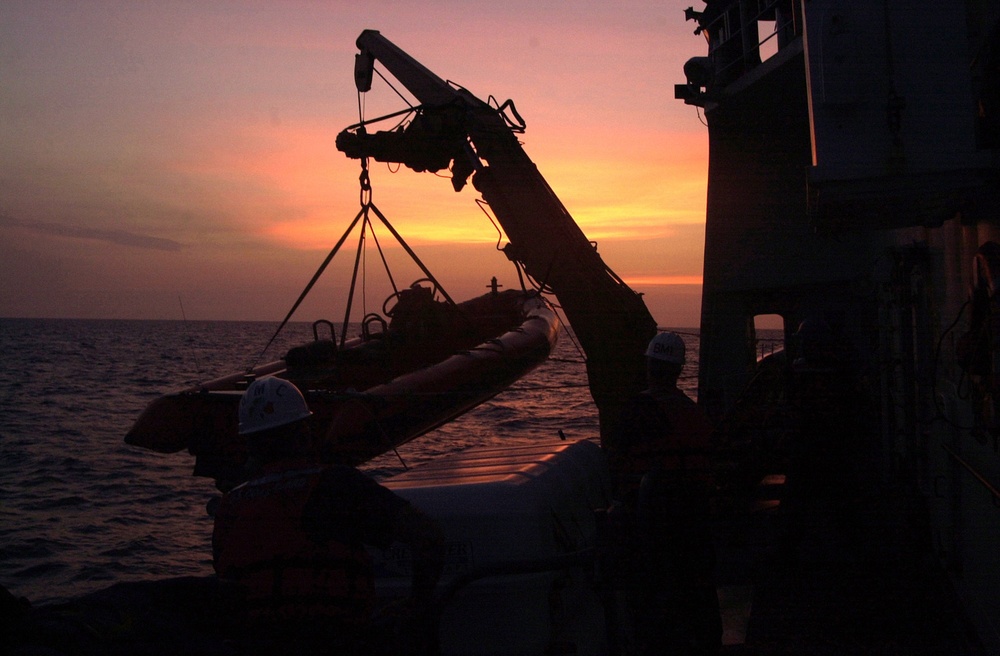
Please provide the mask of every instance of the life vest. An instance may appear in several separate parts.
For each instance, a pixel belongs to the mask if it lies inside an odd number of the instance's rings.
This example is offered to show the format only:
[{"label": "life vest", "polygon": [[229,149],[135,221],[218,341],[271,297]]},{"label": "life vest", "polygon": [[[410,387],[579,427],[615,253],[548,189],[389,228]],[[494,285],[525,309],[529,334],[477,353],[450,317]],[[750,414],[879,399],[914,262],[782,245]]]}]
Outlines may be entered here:
[{"label": "life vest", "polygon": [[222,578],[236,581],[244,587],[249,618],[276,622],[330,620],[349,625],[360,625],[370,618],[375,597],[371,558],[362,544],[346,544],[332,539],[320,544],[308,537],[302,526],[304,509],[325,468],[304,466],[296,469],[271,471],[232,490],[224,497],[216,514],[213,538],[214,563],[217,574]]},{"label": "life vest", "polygon": [[630,434],[623,435],[622,453],[620,472],[624,483],[637,486],[643,475],[652,471],[660,472],[661,476],[674,480],[680,484],[695,483],[706,485],[714,484],[710,457],[712,427],[696,405],[678,389],[662,392],[644,391],[630,405],[630,412],[635,413],[630,422]]}]

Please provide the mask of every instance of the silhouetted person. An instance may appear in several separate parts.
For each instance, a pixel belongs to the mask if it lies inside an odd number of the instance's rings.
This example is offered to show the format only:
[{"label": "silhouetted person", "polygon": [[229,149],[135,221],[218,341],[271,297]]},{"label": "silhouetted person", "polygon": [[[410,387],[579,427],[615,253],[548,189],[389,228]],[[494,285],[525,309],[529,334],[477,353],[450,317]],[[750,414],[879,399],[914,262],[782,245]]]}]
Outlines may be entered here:
[{"label": "silhouetted person", "polygon": [[874,458],[872,445],[866,444],[868,403],[861,391],[852,350],[824,317],[809,317],[801,323],[795,335],[799,354],[792,363],[791,400],[799,416],[799,434],[791,446],[782,510],[785,519],[786,535],[782,556],[793,563],[801,557],[804,540],[811,539],[810,547],[820,549],[819,555],[825,556],[824,550],[835,549],[842,551],[859,546],[863,540],[856,536],[860,498],[871,485],[871,474],[861,474]]},{"label": "silhouetted person", "polygon": [[617,432],[605,444],[618,495],[625,508],[634,511],[634,547],[630,606],[635,616],[640,650],[646,654],[716,654],[721,646],[722,627],[714,577],[715,554],[710,527],[710,499],[714,486],[711,464],[712,427],[698,406],[676,386],[686,357],[683,340],[675,333],[662,333],[653,338],[646,351],[649,388],[626,403]]},{"label": "silhouetted person", "polygon": [[429,653],[435,648],[432,595],[441,569],[443,537],[438,526],[397,495],[351,467],[319,464],[311,457],[311,434],[306,420],[311,414],[302,395],[292,383],[273,377],[253,382],[239,403],[240,433],[246,436],[252,457],[260,463],[260,471],[250,480],[225,494],[216,512],[213,539],[214,566],[221,579],[236,582],[245,594],[250,644],[259,649],[284,653],[371,653],[380,651],[371,625],[375,595],[372,562],[364,545],[386,548],[396,540],[410,545],[413,557],[412,608],[417,614],[413,627],[421,630],[408,636],[409,653]]}]

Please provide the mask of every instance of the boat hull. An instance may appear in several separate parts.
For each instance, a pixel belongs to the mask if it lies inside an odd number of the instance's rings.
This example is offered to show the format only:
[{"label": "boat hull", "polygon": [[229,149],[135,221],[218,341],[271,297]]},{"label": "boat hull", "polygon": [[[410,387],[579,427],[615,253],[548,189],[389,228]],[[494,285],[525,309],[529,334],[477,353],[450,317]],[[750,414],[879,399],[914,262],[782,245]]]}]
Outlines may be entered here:
[{"label": "boat hull", "polygon": [[454,306],[434,305],[417,312],[396,311],[385,331],[357,338],[338,350],[331,342],[318,342],[293,349],[281,360],[258,367],[247,374],[232,374],[154,400],[125,437],[126,443],[168,454],[186,449],[196,457],[195,474],[214,478],[224,488],[242,479],[247,453],[246,441],[238,434],[237,410],[242,391],[253,379],[276,375],[297,384],[314,414],[310,419],[317,446],[316,459],[358,465],[422,435],[491,398],[543,362],[554,347],[561,324],[555,311],[539,298],[514,291],[488,294]]}]

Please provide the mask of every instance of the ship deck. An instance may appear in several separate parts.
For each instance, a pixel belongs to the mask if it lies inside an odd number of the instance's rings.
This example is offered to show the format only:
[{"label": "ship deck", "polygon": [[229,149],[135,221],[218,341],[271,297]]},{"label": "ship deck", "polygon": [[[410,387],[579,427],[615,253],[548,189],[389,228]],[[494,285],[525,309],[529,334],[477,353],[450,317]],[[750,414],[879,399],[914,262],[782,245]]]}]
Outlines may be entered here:
[{"label": "ship deck", "polygon": [[718,581],[725,628],[724,656],[803,654],[869,655],[882,654],[977,656],[985,653],[975,637],[940,565],[930,550],[927,530],[916,499],[904,489],[880,488],[859,494],[856,490],[807,501],[792,497],[781,474],[764,477],[749,498],[739,499],[728,512],[722,513],[717,525]]}]

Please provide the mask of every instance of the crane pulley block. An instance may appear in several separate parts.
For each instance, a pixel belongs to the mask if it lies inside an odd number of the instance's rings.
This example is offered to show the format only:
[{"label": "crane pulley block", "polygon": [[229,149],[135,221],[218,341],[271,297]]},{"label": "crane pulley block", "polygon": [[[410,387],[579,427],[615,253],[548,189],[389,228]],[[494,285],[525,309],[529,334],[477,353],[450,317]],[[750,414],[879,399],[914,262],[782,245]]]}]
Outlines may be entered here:
[{"label": "crane pulley block", "polygon": [[380,162],[399,163],[419,172],[426,171],[435,172],[447,168],[453,159],[465,157],[464,148],[467,141],[467,134],[462,124],[460,111],[453,107],[421,109],[405,127],[389,131],[381,131],[370,134],[362,128],[344,130],[336,138],[336,147],[350,158],[357,159],[368,157]]}]

